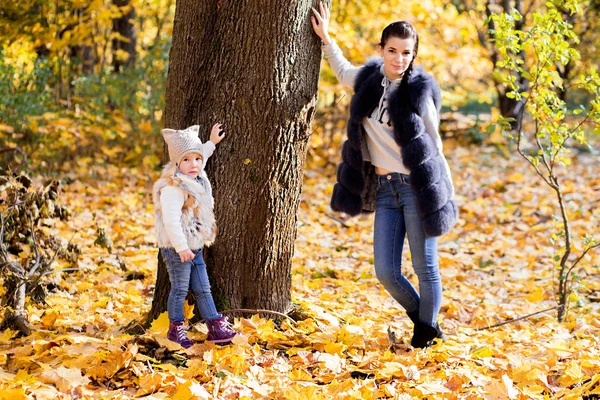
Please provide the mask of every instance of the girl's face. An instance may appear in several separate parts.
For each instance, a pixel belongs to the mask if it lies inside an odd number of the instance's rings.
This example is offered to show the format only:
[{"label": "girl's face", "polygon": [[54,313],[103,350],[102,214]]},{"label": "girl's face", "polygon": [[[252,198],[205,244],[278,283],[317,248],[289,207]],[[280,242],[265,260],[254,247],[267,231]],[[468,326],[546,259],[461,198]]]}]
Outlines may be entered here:
[{"label": "girl's face", "polygon": [[185,156],[180,160],[179,167],[180,171],[191,178],[195,178],[199,175],[202,170],[203,164],[203,159],[201,155],[197,153],[190,153]]},{"label": "girl's face", "polygon": [[384,70],[387,77],[392,80],[401,78],[414,58],[415,40],[411,38],[402,39],[397,37],[389,37],[383,48],[379,45],[379,50],[384,62]]}]

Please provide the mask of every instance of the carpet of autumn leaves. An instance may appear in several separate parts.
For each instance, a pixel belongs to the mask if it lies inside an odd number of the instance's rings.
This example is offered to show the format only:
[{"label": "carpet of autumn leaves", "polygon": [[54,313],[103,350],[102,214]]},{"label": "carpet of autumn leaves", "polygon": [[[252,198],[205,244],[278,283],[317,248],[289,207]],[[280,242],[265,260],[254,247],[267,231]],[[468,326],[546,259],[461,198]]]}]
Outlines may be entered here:
[{"label": "carpet of autumn leaves", "polygon": [[[440,239],[439,247],[444,296],[440,319],[448,340],[423,351],[389,346],[388,327],[402,340],[410,339],[412,326],[400,307],[386,294],[374,275],[372,248],[372,215],[345,220],[327,207],[334,177],[332,166],[306,171],[294,260],[292,295],[302,320],[277,322],[256,316],[235,319],[234,327],[242,333],[231,346],[217,346],[204,342],[207,328],[201,323],[190,328],[190,335],[198,343],[186,351],[165,339],[167,316],[163,314],[143,336],[124,334],[124,328],[144,315],[150,309],[156,266],[150,189],[157,172],[95,167],[83,160],[74,167],[60,199],[73,212],[70,220],[47,230],[80,245],[79,271],[52,274],[53,286],[46,308],[28,307],[34,333],[26,338],[13,338],[15,332],[5,331],[0,337],[0,399],[104,398],[245,399],[254,398],[292,400],[319,399],[497,399],[600,398],[600,306],[599,253],[584,258],[576,272],[581,277],[566,323],[557,324],[555,311],[489,329],[478,329],[554,306],[553,262],[556,251],[549,238],[559,229],[551,216],[556,210],[553,195],[518,156],[496,146],[464,147],[448,141],[445,151],[452,169],[461,215],[455,230]],[[563,182],[575,237],[596,231],[600,221],[600,178],[597,173],[597,154],[573,153],[568,176]],[[102,228],[112,241],[111,251],[93,244]],[[412,282],[417,282],[407,260],[405,270]]]}]

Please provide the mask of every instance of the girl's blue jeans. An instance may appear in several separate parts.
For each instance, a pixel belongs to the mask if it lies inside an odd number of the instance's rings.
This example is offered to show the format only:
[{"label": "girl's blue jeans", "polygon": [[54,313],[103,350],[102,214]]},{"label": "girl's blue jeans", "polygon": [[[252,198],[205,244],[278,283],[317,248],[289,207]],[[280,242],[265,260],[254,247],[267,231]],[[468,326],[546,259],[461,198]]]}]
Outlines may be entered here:
[{"label": "girl's blue jeans", "polygon": [[184,302],[190,287],[195,295],[197,306],[203,319],[208,320],[214,319],[222,316],[217,311],[210,289],[206,265],[202,255],[202,249],[193,251],[195,255],[194,259],[182,263],[179,255],[174,248],[161,248],[160,252],[166,264],[171,284],[171,288],[167,304],[167,308],[169,320],[173,322],[179,322],[184,321]]},{"label": "girl's blue jeans", "polygon": [[[424,234],[422,219],[417,208],[415,195],[408,183],[408,176],[400,173],[393,173],[385,175],[377,175],[378,183],[374,229],[374,258],[376,275],[378,279],[395,300],[399,302],[407,312],[413,312],[418,310],[419,319],[423,322],[433,326],[436,321],[441,304],[442,294],[441,277],[439,271],[437,256],[437,237],[428,237]],[[419,288],[419,294],[402,273],[402,258],[405,236],[407,236],[411,255],[413,268],[418,278]]]}]

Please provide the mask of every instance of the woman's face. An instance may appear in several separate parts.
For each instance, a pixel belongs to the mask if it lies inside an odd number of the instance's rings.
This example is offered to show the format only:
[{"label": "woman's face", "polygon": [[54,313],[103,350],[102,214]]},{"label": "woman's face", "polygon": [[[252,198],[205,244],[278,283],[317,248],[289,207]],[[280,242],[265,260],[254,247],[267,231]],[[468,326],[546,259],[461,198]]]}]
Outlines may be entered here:
[{"label": "woman's face", "polygon": [[407,69],[414,57],[415,40],[412,38],[403,39],[396,37],[389,37],[383,48],[380,45],[379,50],[384,62],[384,70],[388,79],[394,80],[402,77],[404,73]]}]

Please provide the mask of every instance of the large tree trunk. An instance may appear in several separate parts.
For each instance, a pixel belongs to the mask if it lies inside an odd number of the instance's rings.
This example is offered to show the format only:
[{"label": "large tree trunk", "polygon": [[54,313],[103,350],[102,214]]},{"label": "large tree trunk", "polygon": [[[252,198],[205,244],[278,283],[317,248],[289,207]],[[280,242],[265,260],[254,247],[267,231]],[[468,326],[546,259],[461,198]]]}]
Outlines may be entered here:
[{"label": "large tree trunk", "polygon": [[[120,35],[112,39],[113,57],[112,64],[115,72],[120,72],[123,67],[128,67],[133,65],[135,61],[136,51],[136,34],[133,22],[135,15],[135,11],[129,0],[113,0],[114,5],[121,8],[123,14],[118,18],[113,20],[113,33]],[[123,59],[118,53],[119,50],[124,51],[127,55],[127,59]]]},{"label": "large tree trunk", "polygon": [[[205,252],[213,294],[218,308],[264,308],[285,313],[290,305],[291,262],[296,231],[296,215],[301,192],[302,174],[316,99],[321,53],[309,19],[312,2],[307,0],[259,0],[251,3],[237,0],[178,0],[176,11],[166,95],[165,127],[181,129],[196,123],[201,126],[200,136],[203,142],[208,140],[210,127],[217,122],[226,122],[226,136],[208,162],[207,172],[213,185],[218,232],[216,243]],[[157,315],[166,308],[166,298],[157,298],[169,284],[161,261],[151,315]]]}]

